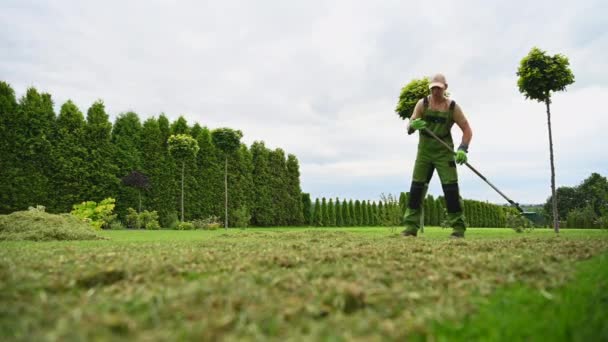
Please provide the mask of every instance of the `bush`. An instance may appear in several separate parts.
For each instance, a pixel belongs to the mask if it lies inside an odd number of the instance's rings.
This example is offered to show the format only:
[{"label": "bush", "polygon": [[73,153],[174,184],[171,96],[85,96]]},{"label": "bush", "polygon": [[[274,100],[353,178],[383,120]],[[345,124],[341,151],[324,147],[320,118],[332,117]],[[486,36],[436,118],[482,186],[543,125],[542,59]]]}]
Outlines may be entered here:
[{"label": "bush", "polygon": [[156,230],[160,229],[160,225],[158,221],[158,215],[157,211],[148,211],[146,210],[138,214],[133,208],[128,208],[127,211],[128,212],[126,218],[128,227],[131,229],[139,229]]},{"label": "bush", "polygon": [[506,212],[506,227],[511,228],[516,232],[519,233],[527,232],[531,231],[534,227],[531,221],[520,214],[516,213]]},{"label": "bush", "polygon": [[153,230],[160,229],[160,225],[158,221],[158,213],[155,211],[149,211],[145,210],[139,214],[139,220],[141,224],[141,225],[144,229]]},{"label": "bush", "polygon": [[598,219],[593,207],[590,204],[583,208],[577,208],[573,209],[568,213],[567,218],[567,226],[570,228],[595,228],[597,219]]},{"label": "bush", "polygon": [[167,228],[172,229],[176,229],[176,228],[179,223],[178,217],[176,212],[173,211],[169,213],[164,215],[160,215],[160,222],[161,226]]},{"label": "bush", "polygon": [[108,229],[113,230],[123,230],[126,228],[124,224],[120,221],[118,220],[114,220],[116,221],[111,222],[109,227],[108,228]]},{"label": "bush", "polygon": [[598,228],[608,231],[608,215],[605,215],[600,217],[596,220],[596,224]]},{"label": "bush", "polygon": [[111,198],[107,198],[98,203],[93,201],[89,201],[74,205],[71,214],[91,224],[95,229],[102,229],[109,228],[111,222],[115,221],[116,216],[113,212],[115,205],[115,199]]},{"label": "bush", "polygon": [[145,229],[150,230],[160,230],[161,228],[160,224],[156,221],[151,221],[153,222],[149,222],[145,227]]},{"label": "bush", "polygon": [[221,227],[221,223],[219,221],[219,217],[215,216],[216,215],[212,215],[204,219],[201,219],[193,220],[192,223],[195,229],[214,230],[215,230]]},{"label": "bush", "polygon": [[249,224],[251,219],[251,215],[247,207],[245,206],[241,206],[240,208],[233,211],[234,225],[236,227],[246,228]]},{"label": "bush", "polygon": [[63,214],[59,215],[46,213],[38,208],[32,210],[15,212],[8,215],[0,215],[0,240],[24,240],[41,241],[64,240],[91,240],[102,239],[91,226],[80,219],[69,214]]},{"label": "bush", "polygon": [[179,222],[176,227],[175,229],[178,230],[192,230],[194,229],[194,225],[190,222]]},{"label": "bush", "polygon": [[127,227],[130,229],[140,229],[141,225],[139,213],[132,208],[128,208],[127,211],[126,219]]}]

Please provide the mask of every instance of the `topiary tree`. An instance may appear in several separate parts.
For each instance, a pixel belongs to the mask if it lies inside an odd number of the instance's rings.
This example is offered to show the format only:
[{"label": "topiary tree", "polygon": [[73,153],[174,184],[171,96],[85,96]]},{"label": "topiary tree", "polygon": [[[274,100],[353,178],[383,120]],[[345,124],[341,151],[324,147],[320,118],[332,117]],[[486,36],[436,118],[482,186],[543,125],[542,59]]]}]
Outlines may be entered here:
[{"label": "topiary tree", "polygon": [[168,146],[169,152],[176,160],[182,164],[181,173],[181,221],[184,222],[184,177],[186,161],[195,157],[199,150],[198,142],[189,135],[181,134],[176,135],[171,135],[168,140]]},{"label": "topiary tree", "polygon": [[225,229],[228,229],[228,184],[227,180],[228,170],[228,157],[236,153],[240,146],[240,140],[243,135],[241,131],[228,128],[219,128],[211,132],[213,144],[223,153],[225,161],[225,175],[224,179],[225,191]]},{"label": "topiary tree", "polygon": [[569,63],[568,58],[560,54],[552,56],[548,55],[543,51],[535,47],[521,60],[517,73],[519,91],[528,99],[532,99],[540,102],[544,102],[546,106],[550,153],[551,175],[551,188],[553,201],[552,205],[553,209],[553,223],[555,232],[559,233],[558,220],[558,213],[555,186],[555,176],[553,146],[551,124],[550,106],[552,93],[558,91],[564,91],[568,85],[574,83],[574,76],[569,67]]},{"label": "topiary tree", "polygon": [[402,88],[397,105],[395,112],[403,119],[409,119],[413,113],[415,106],[420,99],[426,96],[430,95],[430,91],[429,87],[430,83],[430,79],[427,77],[419,79],[415,79],[411,81],[406,85]]}]

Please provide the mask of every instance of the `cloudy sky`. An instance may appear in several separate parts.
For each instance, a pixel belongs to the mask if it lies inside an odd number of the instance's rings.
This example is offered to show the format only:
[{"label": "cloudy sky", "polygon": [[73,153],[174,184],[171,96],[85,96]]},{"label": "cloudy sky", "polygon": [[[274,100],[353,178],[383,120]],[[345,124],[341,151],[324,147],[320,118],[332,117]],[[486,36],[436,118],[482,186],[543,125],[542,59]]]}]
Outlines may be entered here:
[{"label": "cloudy sky", "polygon": [[[378,200],[380,194],[408,192],[418,138],[406,134],[405,123],[393,113],[401,87],[412,79],[442,71],[447,77],[452,97],[462,106],[474,131],[468,161],[511,198],[520,203],[543,203],[551,192],[547,121],[544,105],[524,99],[517,89],[515,73],[519,62],[534,45],[552,54],[562,53],[569,57],[577,83],[553,97],[552,116],[558,186],[574,186],[595,171],[608,176],[608,102],[608,50],[607,1],[568,1],[278,1],[166,1],[42,1],[2,0],[0,7],[0,79],[9,82],[20,97],[30,85],[52,94],[57,107],[70,98],[84,111],[97,99],[103,99],[113,120],[117,114],[131,110],[144,118],[164,112],[172,119],[182,116],[211,128],[226,126],[243,130],[246,144],[262,139],[271,148],[279,147],[299,157],[303,191],[319,196]],[[463,197],[504,204],[504,200],[466,168],[459,169]],[[431,194],[442,194],[437,175],[431,184]],[[462,133],[454,126],[454,139],[459,141]]]}]

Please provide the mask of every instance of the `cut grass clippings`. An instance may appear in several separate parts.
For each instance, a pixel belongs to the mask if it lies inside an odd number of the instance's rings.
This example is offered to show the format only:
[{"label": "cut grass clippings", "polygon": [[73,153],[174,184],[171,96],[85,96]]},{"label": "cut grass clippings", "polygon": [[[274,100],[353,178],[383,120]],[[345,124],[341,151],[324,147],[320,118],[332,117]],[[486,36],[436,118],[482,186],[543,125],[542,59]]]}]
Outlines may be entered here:
[{"label": "cut grass clippings", "polygon": [[409,338],[441,336],[435,322],[457,322],[478,312],[495,293],[518,286],[552,292],[561,286],[572,283],[578,263],[608,251],[608,234],[595,231],[564,231],[559,237],[540,231],[518,234],[506,229],[470,229],[466,240],[448,240],[449,230],[431,228],[420,238],[405,238],[388,228],[357,229],[263,229],[179,232],[163,231],[128,231],[102,232],[111,241],[47,242],[3,242],[0,253],[0,340],[144,339],[165,340],[263,339],[345,339],[400,340]]},{"label": "cut grass clippings", "polygon": [[104,239],[90,225],[75,217],[69,214],[52,214],[37,210],[18,211],[7,215],[0,215],[0,241],[18,241],[22,240],[39,241],[46,241],[85,240],[93,240]]}]

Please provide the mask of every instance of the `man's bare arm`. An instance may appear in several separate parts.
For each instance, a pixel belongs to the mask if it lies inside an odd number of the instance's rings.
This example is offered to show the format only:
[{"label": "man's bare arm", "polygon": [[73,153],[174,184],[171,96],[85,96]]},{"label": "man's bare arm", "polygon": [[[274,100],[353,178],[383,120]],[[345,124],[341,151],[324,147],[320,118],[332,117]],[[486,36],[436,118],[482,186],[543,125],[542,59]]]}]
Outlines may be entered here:
[{"label": "man's bare arm", "polygon": [[407,126],[408,130],[408,134],[412,134],[416,130],[411,129],[410,127],[410,123],[414,120],[422,117],[423,109],[424,105],[423,104],[423,99],[422,99],[417,102],[412,115],[410,118]]},{"label": "man's bare arm", "polygon": [[472,139],[472,134],[473,136],[472,130],[460,106],[456,104],[453,117],[455,122],[459,127],[462,131],[463,134],[461,144],[467,147],[464,148],[467,149]]}]

